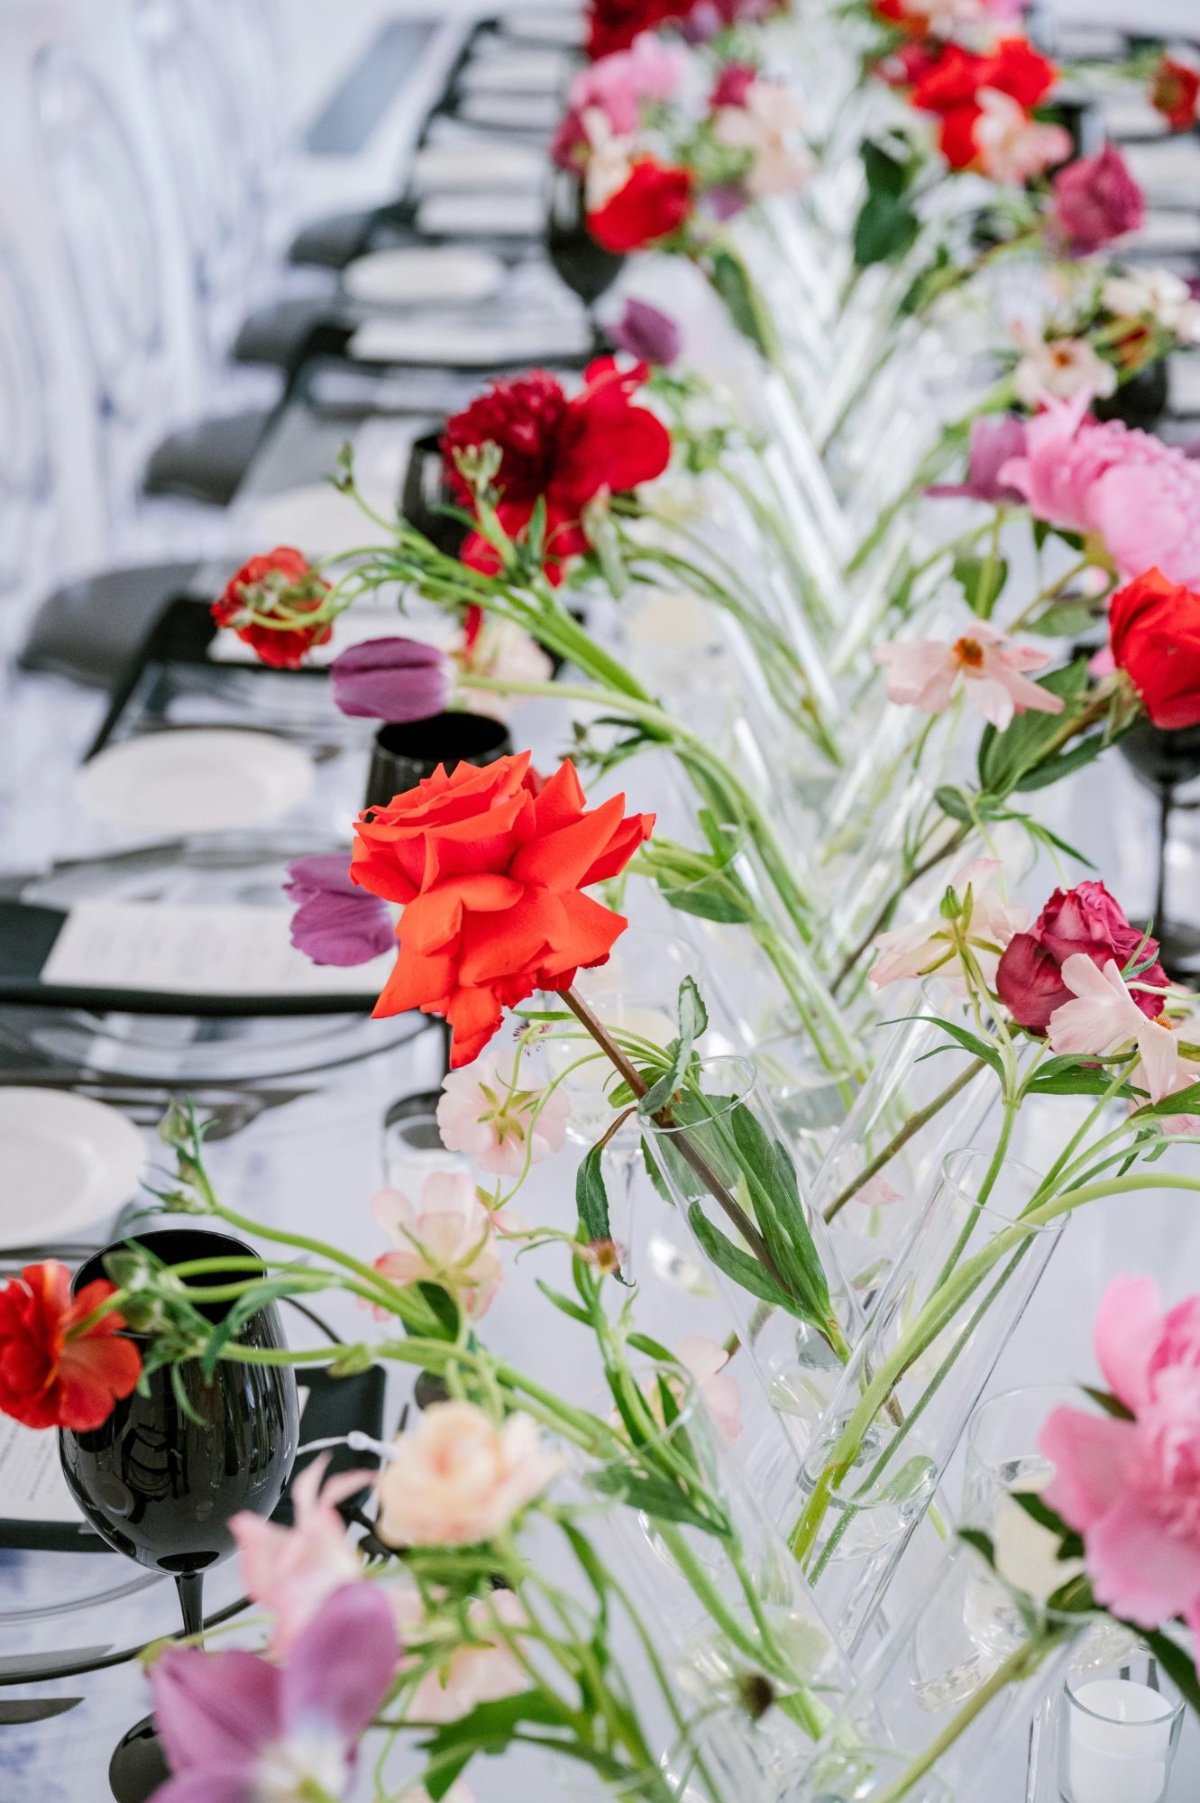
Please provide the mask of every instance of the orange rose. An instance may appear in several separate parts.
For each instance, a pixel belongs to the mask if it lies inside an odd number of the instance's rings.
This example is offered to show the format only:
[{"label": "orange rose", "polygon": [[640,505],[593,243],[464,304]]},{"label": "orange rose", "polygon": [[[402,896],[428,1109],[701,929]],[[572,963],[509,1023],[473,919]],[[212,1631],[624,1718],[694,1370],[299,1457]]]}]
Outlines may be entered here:
[{"label": "orange rose", "polygon": [[351,879],[373,893],[402,906],[397,965],[373,1012],[385,1016],[416,1008],[446,1018],[453,1028],[451,1063],[456,1068],[473,1060],[497,1031],[505,1007],[515,1006],[539,989],[566,990],[579,969],[604,963],[627,920],[581,891],[620,872],[655,825],[653,816],[623,814],[625,797],[619,794],[589,812],[573,765],[566,761],[540,790],[527,751],[480,768],[460,763],[449,776],[442,767],[415,788],[359,816],[351,867]]}]

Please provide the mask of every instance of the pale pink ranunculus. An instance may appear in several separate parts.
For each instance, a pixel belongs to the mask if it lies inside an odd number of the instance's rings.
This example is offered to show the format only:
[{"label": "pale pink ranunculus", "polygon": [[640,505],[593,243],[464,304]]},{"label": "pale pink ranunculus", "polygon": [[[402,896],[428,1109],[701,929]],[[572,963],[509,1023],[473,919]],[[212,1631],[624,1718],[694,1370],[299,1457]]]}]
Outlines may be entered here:
[{"label": "pale pink ranunculus", "polygon": [[[967,943],[985,981],[993,987],[1000,958],[1010,939],[1026,925],[1027,911],[1007,904],[1001,889],[1003,866],[998,860],[976,859],[965,866],[950,884],[958,898],[962,914],[954,926]],[[960,992],[966,987],[951,923],[940,914],[881,934],[876,941],[877,958],[868,978],[877,990],[900,980],[939,975]]]},{"label": "pale pink ranunculus", "polygon": [[1016,99],[998,90],[983,88],[975,96],[982,113],[974,125],[974,137],[981,172],[990,179],[1004,184],[1023,185],[1048,169],[1064,162],[1071,155],[1072,139],[1064,127],[1036,121]]},{"label": "pale pink ranunculus", "polygon": [[589,107],[580,115],[581,143],[587,148],[584,175],[585,204],[588,212],[598,211],[626,185],[632,172],[636,141],[633,135],[615,132],[606,112],[596,107]]},{"label": "pale pink ranunculus", "polygon": [[953,641],[932,640],[894,641],[874,647],[874,659],[885,671],[888,699],[936,715],[946,710],[961,679],[967,699],[988,722],[1002,731],[1016,714],[1027,710],[1058,715],[1064,702],[1030,680],[1026,672],[1043,668],[1051,661],[1047,652],[1031,645],[1010,643],[1003,633],[973,618],[962,635]]},{"label": "pale pink ranunculus", "polygon": [[1096,533],[1104,542],[1123,577],[1130,579],[1156,566],[1173,583],[1200,588],[1200,463],[1154,436],[1113,421],[1101,423],[1087,417],[1088,396],[1080,395],[1073,401],[1050,403],[1045,411],[1027,423],[1025,451],[1001,469],[999,479],[1016,487],[1038,519],[1083,534]]},{"label": "pale pink ranunculus", "polygon": [[480,1201],[472,1176],[460,1171],[433,1171],[424,1178],[418,1203],[392,1188],[378,1192],[371,1202],[371,1215],[392,1239],[395,1248],[375,1260],[375,1268],[401,1287],[426,1281],[438,1284],[459,1298],[470,1316],[477,1319],[485,1313],[502,1281],[503,1265],[495,1242],[492,1212]]},{"label": "pale pink ranunculus", "polygon": [[1174,1089],[1178,1073],[1179,1053],[1177,1037],[1167,1024],[1147,1017],[1135,1000],[1115,960],[1109,958],[1101,968],[1084,952],[1070,955],[1061,966],[1061,979],[1074,997],[1052,1012],[1047,1029],[1050,1046],[1056,1054],[1086,1057],[1112,1055],[1136,1047],[1140,1054],[1145,1083],[1152,1100],[1158,1101]]},{"label": "pale pink ranunculus", "polygon": [[1056,1467],[1042,1498],[1084,1539],[1086,1564],[1097,1599],[1121,1617],[1148,1631],[1183,1616],[1193,1635],[1200,1633],[1200,1296],[1193,1295],[1163,1315],[1157,1288],[1150,1279],[1121,1277],[1109,1285],[1093,1326],[1096,1352],[1107,1385],[1134,1418],[1125,1420],[1066,1407],[1054,1410],[1041,1432],[1038,1448]]},{"label": "pale pink ranunculus", "polygon": [[727,1371],[730,1356],[724,1347],[704,1336],[687,1336],[678,1346],[677,1357],[694,1381],[698,1394],[726,1438],[735,1440],[742,1434],[741,1393],[737,1380]]},{"label": "pale pink ranunculus", "polygon": [[473,1600],[467,1608],[467,1620],[473,1641],[469,1644],[460,1643],[438,1659],[437,1664],[423,1675],[405,1709],[407,1718],[440,1724],[458,1720],[480,1704],[497,1701],[528,1688],[529,1676],[517,1655],[498,1630],[502,1628],[514,1633],[529,1627],[525,1609],[513,1592],[498,1589],[490,1598]]},{"label": "pale pink ranunculus", "polygon": [[1110,396],[1117,387],[1117,373],[1113,365],[1105,361],[1086,338],[1062,338],[1044,339],[1019,331],[1013,334],[1024,350],[1014,372],[1014,390],[1019,400],[1032,411],[1052,400],[1070,400],[1082,395],[1089,403],[1093,398]]},{"label": "pale pink ranunculus", "polygon": [[284,1527],[245,1510],[232,1517],[230,1527],[239,1552],[241,1573],[247,1595],[272,1613],[271,1649],[278,1655],[286,1655],[301,1632],[335,1590],[364,1576],[363,1563],[348,1537],[337,1505],[373,1484],[373,1472],[351,1471],[324,1478],[330,1456],[324,1453],[312,1461],[292,1483],[293,1526]]},{"label": "pale pink ranunculus", "polygon": [[376,1527],[380,1537],[390,1546],[461,1545],[487,1541],[506,1527],[516,1514],[544,1489],[559,1468],[559,1461],[546,1452],[536,1423],[527,1415],[515,1412],[498,1424],[479,1406],[465,1401],[447,1401],[426,1407],[414,1429],[399,1436],[377,1480],[380,1504]]},{"label": "pale pink ranunculus", "polygon": [[443,1080],[443,1092],[436,1111],[444,1146],[471,1159],[480,1169],[492,1175],[511,1178],[520,1176],[527,1164],[535,1165],[563,1147],[571,1114],[570,1101],[562,1086],[548,1092],[516,1083],[510,1060],[507,1071],[497,1057],[485,1057],[466,1067],[449,1073]]},{"label": "pale pink ranunculus", "polygon": [[760,76],[749,85],[739,106],[721,106],[713,117],[713,136],[727,148],[748,150],[753,158],[744,182],[745,190],[756,199],[794,192],[803,185],[811,169],[811,157],[798,135],[803,116],[795,97],[786,85]]}]

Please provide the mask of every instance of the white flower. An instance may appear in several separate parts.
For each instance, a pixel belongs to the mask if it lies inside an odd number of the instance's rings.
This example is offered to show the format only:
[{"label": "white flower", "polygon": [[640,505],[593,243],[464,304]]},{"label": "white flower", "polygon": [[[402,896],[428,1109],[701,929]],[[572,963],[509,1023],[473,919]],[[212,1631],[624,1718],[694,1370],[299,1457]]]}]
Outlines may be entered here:
[{"label": "white flower", "polygon": [[876,944],[877,958],[868,978],[877,990],[905,978],[916,978],[936,974],[946,977],[960,992],[966,985],[956,952],[959,939],[965,939],[986,983],[993,985],[999,959],[1012,936],[1026,925],[1026,910],[1009,906],[997,889],[1002,866],[998,860],[978,859],[967,865],[955,878],[952,886],[963,912],[955,923],[940,915],[881,934]]},{"label": "white flower", "polygon": [[496,1058],[486,1058],[446,1076],[436,1113],[443,1143],[449,1150],[463,1153],[490,1175],[514,1178],[523,1173],[527,1157],[531,1167],[562,1148],[570,1116],[570,1101],[563,1088],[555,1089],[543,1099],[543,1090],[517,1087],[510,1059],[508,1077],[502,1076]]},{"label": "white flower", "polygon": [[1105,397],[1114,393],[1117,383],[1116,369],[1100,357],[1087,339],[1057,338],[1048,340],[1032,339],[1020,329],[1015,334],[1025,349],[1013,375],[1016,397],[1031,410],[1051,399],[1069,400],[1083,394],[1093,397]]},{"label": "white flower", "polygon": [[1166,269],[1150,269],[1143,271],[1130,270],[1107,279],[1102,288],[1102,302],[1109,312],[1121,318],[1149,318],[1184,343],[1193,344],[1200,343],[1200,301],[1193,299],[1189,286],[1183,278]]},{"label": "white flower", "polygon": [[590,148],[585,175],[585,202],[588,212],[599,210],[624,187],[630,176],[635,142],[634,137],[615,133],[607,114],[599,107],[588,107],[580,119]]},{"label": "white flower", "polygon": [[803,119],[797,101],[786,85],[759,77],[748,87],[743,105],[721,107],[714,118],[713,135],[725,147],[749,150],[754,158],[745,182],[746,190],[757,198],[796,191],[804,182],[812,163],[805,147],[795,139]]},{"label": "white flower", "polygon": [[476,712],[506,721],[515,705],[519,705],[521,697],[472,689],[471,676],[516,683],[543,683],[552,679],[554,667],[548,655],[531,635],[513,621],[486,616],[476,634],[460,655],[459,697]]},{"label": "white flower", "polygon": [[1034,120],[1014,98],[997,90],[982,88],[976,95],[982,112],[974,127],[974,139],[983,173],[996,182],[1020,185],[1070,157],[1072,148],[1070,136],[1063,127]]}]

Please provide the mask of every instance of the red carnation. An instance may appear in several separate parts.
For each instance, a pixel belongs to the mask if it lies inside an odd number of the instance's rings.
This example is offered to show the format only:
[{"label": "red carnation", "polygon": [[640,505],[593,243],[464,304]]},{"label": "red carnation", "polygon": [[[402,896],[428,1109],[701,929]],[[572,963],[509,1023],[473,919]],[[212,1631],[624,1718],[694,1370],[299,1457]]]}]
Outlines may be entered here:
[{"label": "red carnation", "polygon": [[453,1029],[451,1064],[456,1068],[474,1059],[499,1028],[504,1008],[516,1006],[539,989],[569,989],[579,968],[604,964],[627,921],[582,891],[619,873],[653,830],[653,816],[625,814],[622,794],[589,811],[573,765],[566,761],[544,785],[533,775],[527,751],[479,769],[461,762],[449,775],[442,768],[383,808],[367,810],[358,820],[350,876],[371,893],[401,905],[398,963],[374,1011],[381,1017],[415,1009],[447,1018]]},{"label": "red carnation", "polygon": [[1115,663],[1129,676],[1153,725],[1166,730],[1179,730],[1200,725],[1200,595],[1183,585],[1172,583],[1156,568],[1136,578],[1112,597],[1109,617],[1111,649]]},{"label": "red carnation", "polygon": [[976,54],[954,44],[947,45],[936,61],[919,71],[910,97],[915,108],[940,115],[939,148],[953,169],[966,169],[974,163],[978,154],[974,130],[982,112],[977,95],[985,89],[1004,93],[1028,110],[1036,106],[1052,88],[1059,74],[1054,64],[1040,54],[1024,37],[1003,38],[988,54]]},{"label": "red carnation", "polygon": [[137,1385],[143,1363],[137,1347],[119,1334],[125,1323],[119,1313],[111,1312],[84,1326],[85,1321],[116,1289],[103,1278],[88,1284],[72,1299],[67,1267],[53,1261],[27,1266],[20,1276],[0,1287],[0,1412],[32,1428],[59,1427],[82,1433],[100,1427],[111,1413],[117,1399],[128,1396]]},{"label": "red carnation", "polygon": [[[456,453],[494,443],[502,455],[495,485],[500,495],[496,511],[504,530],[514,539],[528,526],[538,500],[545,500],[545,570],[551,582],[561,582],[565,560],[590,548],[582,517],[587,507],[601,491],[624,492],[663,473],[670,458],[670,435],[656,415],[633,404],[632,396],[647,376],[645,364],[623,371],[608,357],[588,366],[582,390],[570,399],[555,378],[542,370],[517,379],[496,381],[461,413],[448,420],[442,444],[449,479],[456,501],[470,508],[474,497],[455,460]],[[460,556],[471,566],[492,574],[500,567],[497,551],[480,533],[467,537]]]},{"label": "red carnation", "polygon": [[661,164],[653,157],[641,157],[632,162],[630,175],[623,186],[603,206],[587,214],[588,231],[606,251],[625,253],[644,248],[670,235],[684,225],[692,209],[692,173],[686,168]]},{"label": "red carnation", "polygon": [[1200,68],[1165,55],[1153,73],[1150,89],[1150,98],[1153,105],[1165,119],[1173,131],[1186,131],[1196,124],[1200,113]]},{"label": "red carnation", "polygon": [[[1014,935],[1001,958],[997,973],[997,993],[1017,1023],[1033,1031],[1044,1032],[1054,1011],[1073,998],[1061,976],[1061,967],[1069,957],[1082,952],[1101,970],[1112,959],[1123,971],[1135,957],[1139,967],[1150,960],[1149,968],[1139,971],[1139,981],[1165,990],[1169,981],[1158,960],[1158,941],[1143,936],[1132,924],[1101,881],[1085,881],[1071,890],[1055,890],[1031,930]],[[1165,1006],[1165,997],[1136,987],[1130,992],[1142,1013],[1155,1020]]]},{"label": "red carnation", "polygon": [[332,625],[324,616],[308,627],[294,617],[320,612],[331,588],[297,548],[281,546],[250,559],[230,580],[221,596],[211,606],[212,617],[218,625],[232,628],[240,640],[250,645],[264,663],[283,669],[297,669],[307,651],[330,640]]}]

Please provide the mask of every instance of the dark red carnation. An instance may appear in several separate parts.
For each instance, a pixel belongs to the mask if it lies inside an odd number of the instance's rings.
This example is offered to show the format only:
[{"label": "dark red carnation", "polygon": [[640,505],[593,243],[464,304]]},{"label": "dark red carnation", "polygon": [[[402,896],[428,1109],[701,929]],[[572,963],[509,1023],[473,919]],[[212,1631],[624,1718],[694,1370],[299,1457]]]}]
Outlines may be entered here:
[{"label": "dark red carnation", "polygon": [[[252,557],[231,579],[220,597],[212,604],[211,615],[218,625],[231,628],[241,640],[252,647],[261,661],[278,668],[295,669],[309,650],[330,640],[332,622],[322,612],[330,587],[298,549],[279,545],[268,553]],[[303,623],[303,615],[322,613],[322,617],[309,626]]]},{"label": "dark red carnation", "polygon": [[[1129,921],[1102,881],[1086,881],[1069,890],[1056,889],[1029,932],[1015,934],[1001,957],[997,974],[997,993],[1017,1023],[1035,1032],[1044,1032],[1054,1011],[1074,998],[1060,975],[1066,959],[1082,952],[1100,969],[1111,959],[1123,970],[1136,957],[1138,966],[1153,961],[1139,973],[1139,981],[1165,990],[1169,980],[1157,960],[1159,947],[1155,939],[1145,937]],[[1135,987],[1131,992],[1139,1008],[1149,1019],[1156,1019],[1165,1005],[1165,997]]]},{"label": "dark red carnation", "polygon": [[624,254],[656,243],[677,230],[685,223],[692,209],[693,176],[687,168],[660,164],[652,156],[635,159],[626,183],[604,205],[586,215],[590,235],[606,250]]},{"label": "dark red carnation", "polygon": [[667,21],[683,18],[690,9],[688,0],[591,0],[588,15],[589,23],[587,53],[593,61],[629,47],[640,33],[654,30]]},{"label": "dark red carnation", "polygon": [[1111,648],[1115,663],[1130,677],[1154,726],[1167,730],[1179,730],[1200,725],[1200,595],[1181,584],[1173,584],[1156,568],[1136,578],[1111,598],[1109,619]]},{"label": "dark red carnation", "polygon": [[1165,55],[1155,70],[1151,80],[1150,97],[1152,103],[1174,131],[1186,131],[1196,124],[1200,111],[1200,68]]},{"label": "dark red carnation", "polygon": [[71,1298],[69,1273],[63,1264],[50,1261],[25,1267],[21,1275],[0,1287],[0,1412],[32,1428],[58,1427],[81,1433],[100,1427],[111,1413],[117,1399],[128,1396],[136,1386],[142,1370],[141,1354],[132,1342],[120,1336],[125,1321],[113,1311],[86,1325],[87,1318],[116,1291],[108,1280],[95,1280]]},{"label": "dark red carnation", "polygon": [[[448,420],[442,443],[448,478],[456,500],[469,508],[475,499],[455,460],[456,453],[493,443],[502,455],[494,484],[499,496],[496,511],[506,533],[515,540],[529,524],[539,499],[545,502],[545,572],[553,583],[561,582],[565,560],[590,548],[582,514],[601,492],[624,492],[663,473],[670,458],[670,434],[657,416],[632,401],[648,372],[644,363],[622,371],[611,357],[590,364],[580,393],[569,398],[555,378],[542,370],[517,379],[496,381],[464,411]],[[497,551],[479,533],[467,537],[460,556],[473,567],[493,574],[500,567]]]}]

